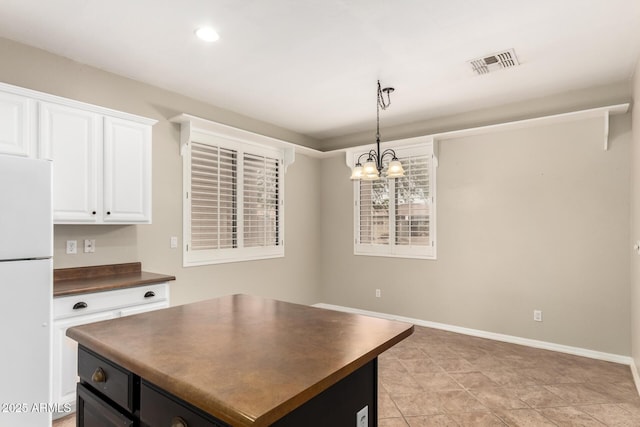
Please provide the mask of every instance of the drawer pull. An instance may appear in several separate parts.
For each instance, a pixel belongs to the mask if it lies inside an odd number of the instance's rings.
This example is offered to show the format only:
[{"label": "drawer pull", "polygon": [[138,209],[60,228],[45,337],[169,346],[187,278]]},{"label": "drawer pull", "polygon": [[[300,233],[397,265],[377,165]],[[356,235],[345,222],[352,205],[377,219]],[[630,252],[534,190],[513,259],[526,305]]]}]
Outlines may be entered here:
[{"label": "drawer pull", "polygon": [[155,292],[153,291],[148,291],[144,294],[144,298],[148,298],[155,297]]},{"label": "drawer pull", "polygon": [[173,418],[171,423],[171,427],[188,427],[188,425],[186,421],[180,417],[177,416]]},{"label": "drawer pull", "polygon": [[107,377],[105,372],[104,371],[101,367],[98,367],[94,372],[91,379],[94,382],[99,383],[103,383],[107,381]]},{"label": "drawer pull", "polygon": [[74,303],[73,310],[83,309],[88,307],[88,306],[86,302],[79,302],[75,304]]}]

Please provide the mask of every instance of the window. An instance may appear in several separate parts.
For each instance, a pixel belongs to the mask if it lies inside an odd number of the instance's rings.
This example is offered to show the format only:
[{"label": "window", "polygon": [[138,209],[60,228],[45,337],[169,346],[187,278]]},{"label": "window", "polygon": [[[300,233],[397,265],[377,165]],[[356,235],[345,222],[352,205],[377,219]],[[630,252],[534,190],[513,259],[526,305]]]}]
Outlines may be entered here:
[{"label": "window", "polygon": [[[354,254],[365,255],[435,259],[435,173],[432,141],[418,145],[396,148],[394,149],[405,170],[405,176],[397,179],[381,179],[377,181],[354,181],[355,207],[354,211],[355,227],[355,239]],[[353,152],[354,158],[363,153]]]},{"label": "window", "polygon": [[183,155],[185,197],[184,206],[184,265],[189,266],[279,257],[284,256],[283,223],[283,150],[239,141],[205,133],[191,132],[189,144],[185,144]]}]

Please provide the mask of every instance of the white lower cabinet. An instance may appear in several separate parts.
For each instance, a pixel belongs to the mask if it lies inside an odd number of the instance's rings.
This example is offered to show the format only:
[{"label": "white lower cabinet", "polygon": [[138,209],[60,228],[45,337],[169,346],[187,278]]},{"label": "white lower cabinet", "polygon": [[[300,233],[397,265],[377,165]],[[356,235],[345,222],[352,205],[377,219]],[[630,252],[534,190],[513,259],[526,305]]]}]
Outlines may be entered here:
[{"label": "white lower cabinet", "polygon": [[62,404],[67,403],[75,405],[76,395],[77,371],[77,342],[66,337],[66,330],[71,327],[110,319],[115,317],[113,312],[103,312],[92,315],[75,317],[58,321],[54,321],[53,354],[54,365],[52,382],[53,386],[53,401]]},{"label": "white lower cabinet", "polygon": [[[68,328],[95,322],[142,313],[169,307],[169,294],[168,283],[150,285],[102,292],[90,293],[54,298],[53,321],[53,337],[52,402],[58,404],[58,409],[68,405],[75,411],[76,397],[76,385],[78,381],[77,370],[77,343],[66,336],[66,332]],[[66,413],[54,414],[54,418],[66,415]]]}]

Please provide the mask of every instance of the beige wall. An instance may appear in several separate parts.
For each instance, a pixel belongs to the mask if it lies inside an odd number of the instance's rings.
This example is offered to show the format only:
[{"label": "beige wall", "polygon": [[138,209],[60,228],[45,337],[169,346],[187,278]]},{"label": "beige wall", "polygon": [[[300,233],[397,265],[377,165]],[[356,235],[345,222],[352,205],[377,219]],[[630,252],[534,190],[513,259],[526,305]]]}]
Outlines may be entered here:
[{"label": "beige wall", "polygon": [[[319,160],[297,154],[295,163],[289,167],[285,179],[285,258],[201,267],[183,268],[181,250],[169,248],[170,236],[182,237],[182,161],[178,151],[179,127],[166,120],[180,113],[187,113],[303,145],[313,145],[314,141],[297,134],[226,111],[177,94],[108,73],[29,47],[0,38],[0,81],[7,83],[148,117],[160,121],[153,127],[153,225],[132,226],[82,226],[60,225],[54,227],[54,264],[56,268],[137,261],[141,261],[145,270],[174,275],[178,278],[172,286],[172,304],[180,304],[220,295],[243,292],[303,303],[318,302],[318,266],[319,248],[315,243],[319,237],[319,200],[312,196],[319,191]],[[81,240],[87,238],[96,239],[96,254],[65,255],[64,248],[66,239]]]},{"label": "beige wall", "polygon": [[[629,250],[629,170],[630,118],[628,114],[611,119],[610,151],[603,151],[603,126],[600,118],[462,138],[440,142],[437,193],[437,243],[438,257],[436,261],[353,256],[352,184],[348,181],[349,171],[342,156],[325,160],[322,165],[322,294],[324,302],[623,355],[630,355]],[[533,322],[533,309],[543,309],[544,323]],[[381,288],[382,298],[375,298],[375,288]]]},{"label": "beige wall", "polygon": [[[640,108],[637,106],[640,101],[640,60],[638,60],[633,79],[633,97],[634,103],[632,113],[633,141],[631,151],[631,191],[630,195],[631,203],[631,232],[629,246],[632,247],[636,241],[640,239],[640,128]],[[631,256],[631,328],[632,354],[636,367],[640,367],[640,255],[634,252]]]},{"label": "beige wall", "polygon": [[[179,128],[166,119],[184,112],[303,145],[318,147],[318,141],[164,90],[98,70],[24,45],[0,39],[0,81],[160,120],[153,130],[153,225],[132,226],[55,226],[55,267],[141,261],[145,269],[178,276],[172,288],[173,305],[230,293],[245,292],[304,303],[326,302],[620,354],[630,354],[629,183],[628,151],[631,140],[630,115],[614,117],[611,124],[611,149],[602,151],[602,129],[597,121],[582,121],[441,142],[438,175],[438,261],[406,260],[353,256],[352,187],[343,155],[320,160],[299,155],[286,174],[286,257],[281,259],[188,268],[181,267],[181,251],[169,248],[169,237],[182,235],[181,160],[178,151]],[[97,239],[96,254],[64,255],[65,240]],[[544,310],[544,323],[532,322],[532,309]],[[618,102],[624,85],[614,85],[611,94]],[[634,336],[640,337],[640,319],[634,315]],[[634,356],[640,355],[640,338],[634,341]],[[374,298],[374,288],[382,289],[382,298]],[[640,129],[638,114],[634,113],[635,129]],[[411,132],[419,132],[423,125],[416,125]],[[584,95],[592,101],[601,98]]]}]

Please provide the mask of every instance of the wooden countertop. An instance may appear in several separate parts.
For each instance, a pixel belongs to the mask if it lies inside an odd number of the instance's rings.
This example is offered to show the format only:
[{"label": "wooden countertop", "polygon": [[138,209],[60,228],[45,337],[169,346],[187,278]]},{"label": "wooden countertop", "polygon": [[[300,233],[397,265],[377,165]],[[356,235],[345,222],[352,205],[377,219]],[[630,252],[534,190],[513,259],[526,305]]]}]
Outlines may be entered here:
[{"label": "wooden countertop", "polygon": [[414,332],[412,324],[328,310],[245,295],[234,295],[137,315],[70,328],[66,334],[81,344],[174,395],[234,426],[268,426],[373,359]]},{"label": "wooden countertop", "polygon": [[141,262],[129,263],[59,269],[54,270],[53,296],[58,297],[93,292],[98,292],[164,282],[175,280],[175,276],[147,272],[141,271]]}]

